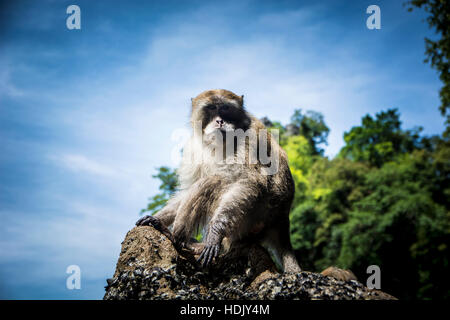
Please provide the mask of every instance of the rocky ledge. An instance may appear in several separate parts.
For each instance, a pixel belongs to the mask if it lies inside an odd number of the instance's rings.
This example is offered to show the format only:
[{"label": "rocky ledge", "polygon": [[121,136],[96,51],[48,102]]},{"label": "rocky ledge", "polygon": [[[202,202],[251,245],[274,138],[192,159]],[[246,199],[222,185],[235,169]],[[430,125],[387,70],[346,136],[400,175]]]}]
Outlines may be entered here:
[{"label": "rocky ledge", "polygon": [[238,248],[230,248],[226,255],[222,254],[208,270],[202,270],[197,264],[193,255],[186,251],[178,252],[167,237],[152,227],[135,227],[126,235],[113,278],[107,280],[106,292],[104,298],[108,300],[141,299],[191,299],[195,300],[212,299],[264,299],[343,300],[396,299],[382,291],[369,289],[355,280],[338,280],[333,277],[310,272],[302,272],[295,274],[282,274],[278,273],[272,261],[264,249],[256,245],[249,245]]}]

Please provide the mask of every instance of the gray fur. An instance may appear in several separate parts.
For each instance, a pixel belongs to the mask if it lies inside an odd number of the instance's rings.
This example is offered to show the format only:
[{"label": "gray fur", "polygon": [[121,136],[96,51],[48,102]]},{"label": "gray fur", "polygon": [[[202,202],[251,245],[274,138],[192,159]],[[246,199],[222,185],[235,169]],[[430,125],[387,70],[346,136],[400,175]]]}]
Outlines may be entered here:
[{"label": "gray fur", "polygon": [[[234,148],[232,158],[242,154],[246,160],[244,163],[234,163],[218,162],[210,153],[212,144],[207,134],[200,142],[194,134],[184,149],[182,163],[178,171],[180,183],[180,191],[171,198],[163,209],[154,216],[167,227],[172,226],[172,232],[175,243],[182,246],[187,246],[190,239],[199,228],[205,228],[204,247],[199,259],[206,267],[218,253],[224,239],[231,244],[249,238],[258,241],[270,250],[286,272],[299,272],[300,268],[293,254],[289,234],[289,213],[294,194],[294,184],[289,167],[286,154],[269,133],[267,137],[268,143],[268,152],[280,156],[276,174],[262,174],[267,167],[259,161],[250,164],[248,155],[250,151],[255,151],[260,147],[259,143],[251,144],[247,141],[243,146]],[[201,121],[202,133],[216,131],[214,125],[223,126],[224,130],[251,129],[258,133],[265,129],[263,124],[244,109],[242,98],[227,90],[209,90],[192,99],[191,124]],[[203,154],[201,162],[191,161],[198,154]],[[226,112],[222,112],[222,106],[227,103]]]}]

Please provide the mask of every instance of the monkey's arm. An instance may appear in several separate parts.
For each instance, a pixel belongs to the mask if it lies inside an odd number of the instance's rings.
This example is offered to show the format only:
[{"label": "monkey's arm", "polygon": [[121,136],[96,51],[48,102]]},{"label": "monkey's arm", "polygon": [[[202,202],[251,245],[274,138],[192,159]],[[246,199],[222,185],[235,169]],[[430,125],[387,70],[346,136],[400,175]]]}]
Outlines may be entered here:
[{"label": "monkey's arm", "polygon": [[259,191],[254,184],[247,182],[231,184],[229,189],[224,193],[216,210],[213,215],[209,224],[205,242],[205,246],[198,260],[205,267],[209,265],[214,258],[218,256],[221,246],[222,239],[226,236],[233,238],[238,238],[247,234],[247,224],[245,223],[248,218],[246,217],[256,203],[257,196]]},{"label": "monkey's arm", "polygon": [[181,193],[176,194],[173,198],[169,199],[164,208],[157,212],[154,216],[156,218],[160,220],[162,224],[163,224],[167,227],[169,227],[174,222],[177,212],[179,206],[183,196],[184,195],[180,192]]},{"label": "monkey's arm", "polygon": [[179,193],[169,200],[164,208],[152,216],[150,215],[145,216],[139,219],[136,223],[137,226],[152,226],[159,231],[166,235],[169,239],[173,241],[173,237],[171,233],[168,228],[173,222],[176,216],[177,210],[180,204],[183,194]]}]

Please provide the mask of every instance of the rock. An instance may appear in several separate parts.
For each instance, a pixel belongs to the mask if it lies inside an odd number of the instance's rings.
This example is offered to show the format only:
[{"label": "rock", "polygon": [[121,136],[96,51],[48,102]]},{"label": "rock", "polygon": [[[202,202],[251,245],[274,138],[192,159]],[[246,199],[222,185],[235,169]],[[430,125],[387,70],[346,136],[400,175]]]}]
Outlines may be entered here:
[{"label": "rock", "polygon": [[178,252],[167,237],[152,227],[142,226],[134,228],[128,232],[122,244],[122,248],[113,278],[108,279],[104,299],[111,300],[138,299],[245,299],[299,299],[303,300],[328,299],[334,300],[341,299],[396,299],[391,296],[378,290],[371,290],[354,280],[344,281],[320,274],[310,272],[290,273],[280,274],[265,250],[257,245],[244,245],[238,248],[231,248],[226,254],[222,253],[211,267],[207,270],[202,270],[197,264],[194,256],[187,251]]},{"label": "rock", "polygon": [[351,270],[347,270],[336,268],[338,267],[331,266],[321,272],[321,274],[330,277],[332,277],[338,280],[348,281],[353,280],[357,280],[357,278],[353,273]]}]

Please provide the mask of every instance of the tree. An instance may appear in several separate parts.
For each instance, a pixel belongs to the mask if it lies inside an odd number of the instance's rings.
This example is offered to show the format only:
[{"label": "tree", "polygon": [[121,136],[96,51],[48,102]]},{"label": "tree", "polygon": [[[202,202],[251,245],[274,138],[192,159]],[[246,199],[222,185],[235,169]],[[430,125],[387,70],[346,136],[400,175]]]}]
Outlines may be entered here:
[{"label": "tree", "polygon": [[337,233],[339,226],[348,221],[348,215],[353,203],[362,196],[361,188],[364,183],[365,175],[369,170],[367,165],[344,159],[337,158],[330,161],[326,158],[318,158],[312,166],[307,177],[307,189],[303,194],[303,201],[294,207],[291,214],[291,229],[293,233],[291,237],[293,246],[304,268],[311,270],[322,270],[331,265],[336,265],[340,252],[340,237]]},{"label": "tree", "polygon": [[439,108],[441,113],[446,119],[447,128],[446,135],[450,134],[450,114],[447,114],[450,109],[450,2],[447,0],[412,0],[408,2],[410,6],[407,11],[412,11],[414,7],[421,8],[423,7],[425,11],[430,13],[427,19],[430,28],[434,28],[436,33],[441,37],[435,41],[425,37],[426,51],[427,59],[426,57],[425,62],[430,62],[432,67],[436,69],[440,74],[440,78],[443,83],[443,86],[440,91],[441,104]]},{"label": "tree", "polygon": [[295,184],[295,188],[296,190],[293,204],[294,206],[303,200],[304,200],[304,193],[307,187],[308,182],[306,177],[309,170],[314,160],[312,148],[305,137],[299,135],[295,136],[290,136],[286,138],[285,143],[283,147],[286,152],[288,156],[289,161],[289,165]]},{"label": "tree", "polygon": [[[350,269],[361,279],[366,279],[366,267],[375,263],[380,266],[383,276],[383,289],[402,299],[413,299],[450,298],[448,284],[442,277],[449,263],[450,223],[450,141],[437,136],[421,138],[419,130],[402,130],[399,113],[395,109],[378,113],[374,118],[368,115],[363,118],[361,126],[352,128],[345,136],[346,144],[341,150],[340,156],[330,160],[324,157],[291,152],[289,156],[296,157],[289,161],[294,168],[302,166],[296,164],[297,157],[307,170],[302,170],[303,188],[296,191],[296,199],[291,214],[291,240],[302,267],[308,270],[320,271],[331,265]],[[304,166],[309,160],[310,166]]]},{"label": "tree", "polygon": [[315,155],[323,155],[323,149],[319,146],[327,143],[327,138],[330,130],[327,126],[324,121],[323,115],[321,113],[309,110],[304,114],[303,114],[301,109],[296,109],[291,119],[291,124],[298,128],[298,135],[305,137],[311,146],[312,150]]},{"label": "tree", "polygon": [[329,129],[325,123],[323,115],[318,112],[307,110],[304,114],[301,109],[297,109],[291,118],[291,122],[285,126],[276,121],[270,121],[266,116],[261,120],[270,130],[277,129],[280,137],[280,144],[286,152],[288,156],[290,168],[295,182],[296,190],[294,201],[294,206],[304,199],[304,193],[307,187],[307,180],[306,176],[310,168],[316,159],[320,158],[324,151],[318,145],[326,144]]},{"label": "tree", "polygon": [[[446,167],[436,158],[436,154],[423,150],[417,150],[410,154],[406,154],[392,162],[386,163],[382,168],[369,171],[362,191],[365,196],[354,202],[349,212],[348,221],[338,227],[342,238],[340,253],[336,264],[350,268],[356,273],[363,276],[368,265],[373,264],[379,265],[383,274],[385,291],[407,299],[450,298],[448,288],[449,282],[442,277],[448,267],[450,252],[448,245],[450,238],[450,213],[448,209],[448,200],[443,200],[442,195],[448,193],[450,187],[441,185],[441,175],[449,176],[448,160]],[[440,184],[441,190],[436,189],[436,184]]]},{"label": "tree", "polygon": [[154,178],[158,178],[161,182],[159,189],[162,192],[150,198],[147,208],[141,210],[141,213],[148,212],[153,215],[163,208],[165,204],[169,199],[171,195],[175,192],[178,185],[178,181],[176,171],[164,166],[157,168],[158,173],[151,176]]},{"label": "tree", "polygon": [[419,133],[423,129],[419,128],[412,130],[402,131],[397,109],[390,109],[376,114],[375,119],[368,115],[363,117],[361,126],[355,126],[348,132],[343,133],[346,144],[340,152],[340,157],[347,158],[356,161],[365,161],[374,166],[381,167],[385,162],[393,160],[395,156],[410,152],[418,147],[419,143]]}]

